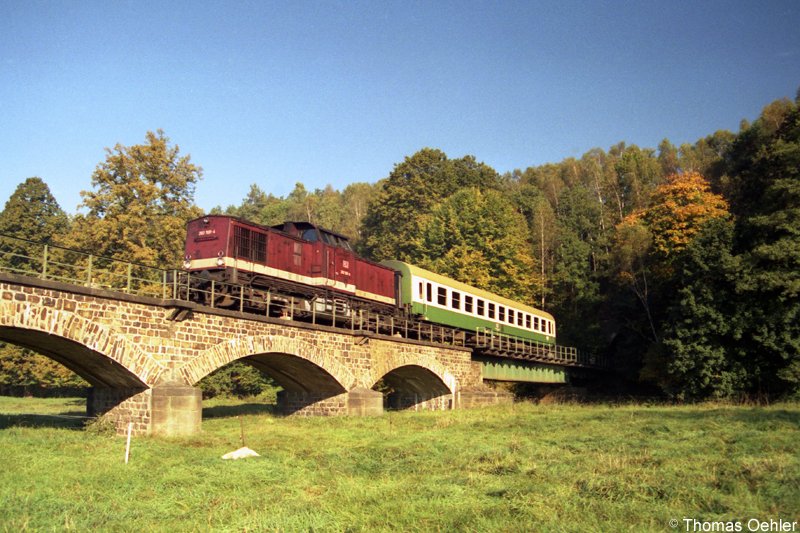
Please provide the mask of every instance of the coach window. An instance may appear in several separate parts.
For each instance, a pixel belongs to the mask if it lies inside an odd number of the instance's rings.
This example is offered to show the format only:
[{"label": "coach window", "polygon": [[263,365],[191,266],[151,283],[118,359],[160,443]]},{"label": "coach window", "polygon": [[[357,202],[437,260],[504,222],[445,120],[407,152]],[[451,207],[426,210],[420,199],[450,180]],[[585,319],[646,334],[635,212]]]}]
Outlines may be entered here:
[{"label": "coach window", "polygon": [[534,317],[533,320],[533,328],[535,331],[539,331],[539,319],[538,317]]},{"label": "coach window", "polygon": [[505,322],[506,318],[505,319],[506,312],[506,308],[503,306],[498,306],[498,320],[501,322]]},{"label": "coach window", "polygon": [[437,300],[439,305],[447,307],[447,289],[444,287],[438,287],[437,290]]},{"label": "coach window", "polygon": [[432,290],[432,284],[430,283],[426,283],[426,301],[430,303],[434,302],[433,301]]},{"label": "coach window", "polygon": [[514,325],[515,321],[515,311],[511,309],[509,309],[508,312],[508,320],[511,325]]},{"label": "coach window", "polygon": [[527,314],[525,316],[525,328],[529,330],[530,330],[532,326],[531,319],[531,315]]},{"label": "coach window", "polygon": [[453,309],[460,310],[461,308],[461,293],[456,291],[452,291],[451,296],[451,306]]},{"label": "coach window", "polygon": [[493,319],[495,318],[495,304],[493,303],[489,303],[488,306],[488,318]]},{"label": "coach window", "polygon": [[550,321],[548,321],[548,331],[550,335],[553,335],[553,323]]},{"label": "coach window", "polygon": [[464,308],[465,312],[469,313],[473,313],[474,301],[472,296],[466,295],[465,294],[464,303]]},{"label": "coach window", "polygon": [[523,327],[523,318],[524,316],[522,312],[518,312],[517,321],[517,325],[521,327]]},{"label": "coach window", "polygon": [[478,299],[477,302],[477,314],[480,316],[485,316],[485,301],[482,299]]},{"label": "coach window", "polygon": [[423,282],[419,282],[418,285],[418,294],[419,300],[424,301],[424,295],[425,297]]}]

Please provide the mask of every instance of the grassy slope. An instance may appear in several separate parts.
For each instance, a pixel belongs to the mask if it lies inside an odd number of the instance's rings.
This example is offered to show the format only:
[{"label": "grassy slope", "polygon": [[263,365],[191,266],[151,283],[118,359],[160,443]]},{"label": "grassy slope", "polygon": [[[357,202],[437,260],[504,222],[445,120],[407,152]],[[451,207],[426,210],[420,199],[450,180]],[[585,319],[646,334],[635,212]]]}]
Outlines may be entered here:
[{"label": "grassy slope", "polygon": [[[239,461],[221,461],[220,456],[239,447],[239,421],[232,417],[206,418],[202,436],[176,440],[134,439],[131,464],[123,465],[124,439],[67,429],[13,426],[21,420],[7,417],[0,434],[0,530],[82,530],[151,531],[360,530],[667,531],[669,519],[800,519],[800,405],[786,405],[763,408],[717,406],[683,407],[519,406],[438,413],[393,413],[378,419],[346,418],[291,419],[256,413],[242,417],[247,444],[264,457]],[[13,412],[13,399],[0,398],[0,412]],[[221,405],[207,412],[225,415],[232,411]],[[60,412],[50,403],[40,411]]]}]

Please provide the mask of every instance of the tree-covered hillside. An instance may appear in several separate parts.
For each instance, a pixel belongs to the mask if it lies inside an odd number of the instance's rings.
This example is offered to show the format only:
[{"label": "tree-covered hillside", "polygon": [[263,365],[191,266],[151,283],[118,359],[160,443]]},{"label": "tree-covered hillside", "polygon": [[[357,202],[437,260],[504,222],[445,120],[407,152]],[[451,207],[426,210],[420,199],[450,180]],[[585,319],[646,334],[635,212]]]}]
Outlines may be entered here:
[{"label": "tree-covered hillside", "polygon": [[[276,224],[286,220],[307,220],[349,236],[360,252],[375,260],[398,258],[553,312],[559,323],[559,342],[611,356],[620,375],[630,383],[646,384],[678,399],[800,395],[800,98],[770,103],[752,124],[744,122],[739,133],[721,131],[677,148],[665,138],[656,149],[621,143],[607,149],[595,148],[576,158],[501,174],[471,155],[453,159],[436,148],[425,148],[408,156],[374,184],[356,183],[339,192],[331,187],[309,191],[300,182],[287,197],[276,197],[254,183],[240,205],[214,209],[264,224]],[[93,190],[84,193],[85,214],[69,219],[59,208],[43,181],[35,177],[23,182],[0,214],[0,232],[54,241],[108,255],[174,267],[183,250],[182,224],[199,213],[192,195],[202,172],[161,133],[148,133],[145,145],[114,147],[92,176]],[[8,358],[25,356],[9,348],[0,357],[0,384],[10,381]]]}]

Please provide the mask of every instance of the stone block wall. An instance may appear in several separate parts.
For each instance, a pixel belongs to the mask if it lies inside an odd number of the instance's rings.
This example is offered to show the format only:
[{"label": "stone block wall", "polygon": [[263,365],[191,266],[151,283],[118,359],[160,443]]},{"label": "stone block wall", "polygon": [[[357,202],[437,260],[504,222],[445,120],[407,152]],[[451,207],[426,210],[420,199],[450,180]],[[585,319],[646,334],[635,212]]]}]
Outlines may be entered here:
[{"label": "stone block wall", "polygon": [[118,434],[124,434],[127,430],[128,423],[133,422],[132,432],[136,435],[150,434],[151,422],[151,397],[152,389],[91,387],[87,400],[87,416],[94,417],[103,417],[113,423]]}]

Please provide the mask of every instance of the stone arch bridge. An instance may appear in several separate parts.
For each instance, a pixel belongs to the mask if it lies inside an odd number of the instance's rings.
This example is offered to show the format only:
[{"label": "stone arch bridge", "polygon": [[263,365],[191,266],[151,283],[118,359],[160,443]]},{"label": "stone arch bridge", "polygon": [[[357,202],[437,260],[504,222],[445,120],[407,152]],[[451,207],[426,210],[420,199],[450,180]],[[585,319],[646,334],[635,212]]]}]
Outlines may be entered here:
[{"label": "stone arch bridge", "polygon": [[243,360],[267,372],[284,390],[279,394],[278,407],[283,413],[305,415],[376,414],[383,412],[383,394],[372,389],[381,380],[400,393],[395,399],[401,406],[428,409],[458,408],[508,399],[483,385],[480,363],[473,361],[469,349],[390,337],[346,332],[342,330],[215,309],[187,308],[188,302],[130,295],[0,272],[0,340],[34,349],[68,367],[93,385],[87,403],[87,413],[112,418],[120,432],[132,421],[136,434],[182,435],[200,430],[202,399],[197,383],[213,371],[233,361]]}]

